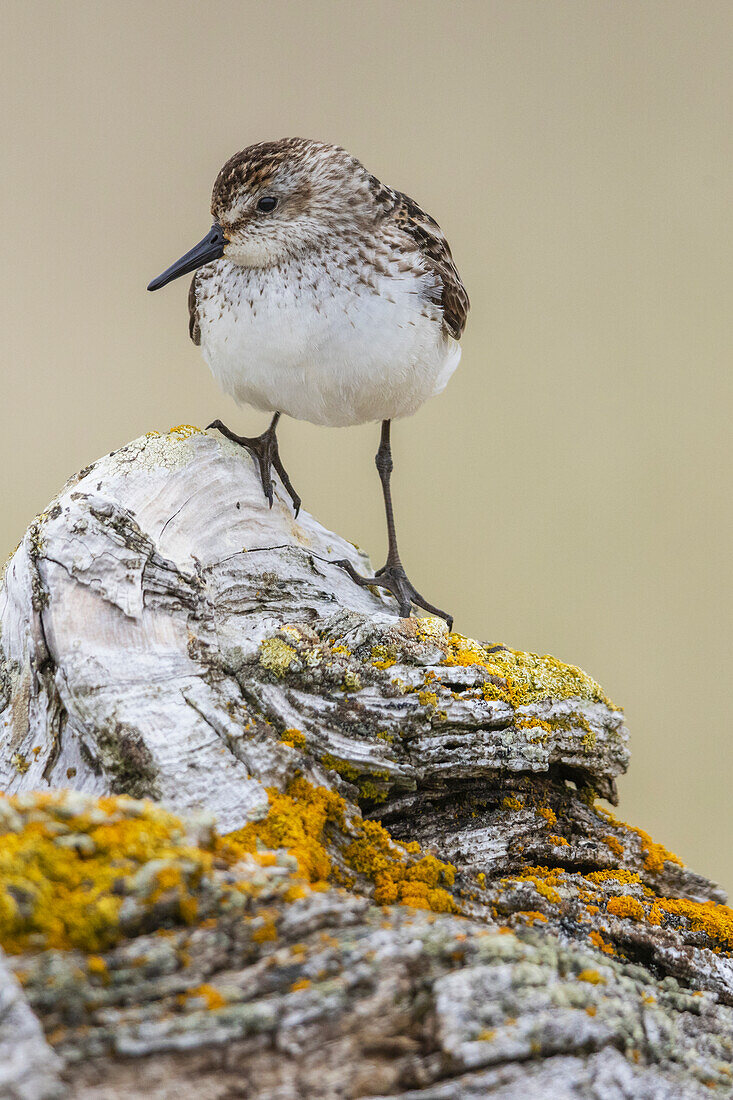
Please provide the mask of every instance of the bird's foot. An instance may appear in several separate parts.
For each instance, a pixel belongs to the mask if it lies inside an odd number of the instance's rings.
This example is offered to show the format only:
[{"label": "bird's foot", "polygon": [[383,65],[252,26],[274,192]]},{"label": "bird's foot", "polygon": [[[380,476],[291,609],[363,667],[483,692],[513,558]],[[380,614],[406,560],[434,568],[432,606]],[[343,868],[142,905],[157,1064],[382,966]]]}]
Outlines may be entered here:
[{"label": "bird's foot", "polygon": [[237,435],[224,425],[222,421],[218,419],[208,425],[208,429],[216,429],[232,441],[246,448],[258,465],[263,492],[271,508],[273,504],[273,485],[271,472],[274,468],[291,500],[296,518],[301,506],[301,499],[294,489],[280,458],[276,433],[273,424],[258,437],[245,437]]},{"label": "bird's foot", "polygon": [[388,562],[371,577],[362,577],[347,560],[340,560],[334,563],[345,569],[353,581],[362,587],[381,587],[391,592],[398,604],[401,617],[410,618],[412,605],[419,607],[445,620],[450,631],[453,626],[453,617],[425,600],[423,596],[416,590],[406,575],[404,568],[400,562]]}]

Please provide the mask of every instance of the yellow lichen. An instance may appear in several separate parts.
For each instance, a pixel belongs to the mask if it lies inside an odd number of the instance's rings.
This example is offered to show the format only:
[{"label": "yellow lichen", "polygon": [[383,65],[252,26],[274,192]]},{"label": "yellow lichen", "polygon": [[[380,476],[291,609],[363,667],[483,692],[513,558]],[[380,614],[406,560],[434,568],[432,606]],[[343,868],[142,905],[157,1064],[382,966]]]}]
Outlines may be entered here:
[{"label": "yellow lichen", "polygon": [[[579,668],[565,664],[550,655],[541,655],[504,648],[491,652],[480,643],[456,633],[450,633],[444,641],[446,652],[445,664],[449,666],[481,665],[493,676],[506,682],[506,688],[487,679],[482,690],[487,699],[505,701],[515,707],[524,706],[551,698],[555,700],[569,698],[601,702],[616,710],[598,684]],[[529,718],[530,724],[543,724]]]},{"label": "yellow lichen", "polygon": [[[182,441],[196,434],[203,434],[201,429],[195,426],[188,424],[181,424],[170,428],[168,435],[177,441]],[[152,435],[154,433],[148,433]]]},{"label": "yellow lichen", "polygon": [[304,877],[311,883],[322,883],[328,879],[331,868],[331,861],[324,844],[326,826],[337,824],[342,820],[344,802],[336,793],[323,788],[315,788],[299,777],[292,783],[285,794],[273,788],[268,791],[270,806],[268,814],[262,821],[250,823],[241,829],[227,835],[226,840],[236,851],[257,852],[258,843],[272,849],[286,848],[295,858]]},{"label": "yellow lichen", "polygon": [[557,819],[556,815],[552,809],[548,807],[539,807],[536,812],[544,818],[548,825],[553,826],[557,823]]},{"label": "yellow lichen", "polygon": [[252,933],[252,940],[256,943],[264,943],[277,940],[277,927],[273,917],[264,917]]},{"label": "yellow lichen", "polygon": [[322,764],[327,768],[334,771],[343,778],[352,783],[357,781],[361,774],[358,768],[353,765],[350,761],[336,757],[328,753],[322,755],[320,759]]},{"label": "yellow lichen", "polygon": [[390,646],[379,645],[372,648],[371,655],[371,662],[373,667],[384,670],[393,666],[396,662],[396,651],[394,647]]},{"label": "yellow lichen", "polygon": [[559,883],[562,873],[562,869],[555,868],[551,869],[541,866],[529,868],[525,871],[517,875],[500,879],[501,885],[511,885],[517,882],[529,882],[542,897],[554,904],[560,904],[562,899],[556,887]]},{"label": "yellow lichen", "polygon": [[[376,780],[364,779],[358,780],[360,798],[367,801],[375,803],[380,803],[386,801],[389,791],[389,787],[380,783]],[[380,773],[384,778],[386,773]]]},{"label": "yellow lichen", "polygon": [[[179,819],[154,805],[121,798],[94,799],[58,792],[7,799],[10,810],[16,810],[22,826],[4,824],[0,833],[0,943],[9,953],[48,948],[79,948],[96,954],[120,940],[119,913],[128,882],[141,911],[152,911],[164,896],[171,916],[185,923],[196,917],[196,892],[202,877],[211,870],[216,852],[216,838],[205,848],[185,841],[185,830]],[[139,873],[147,866],[157,869],[141,881]]]},{"label": "yellow lichen", "polygon": [[306,978],[302,978],[293,983],[290,988],[291,992],[295,992],[309,988],[311,984],[310,980]]},{"label": "yellow lichen", "polygon": [[[456,869],[431,855],[425,855],[415,862],[401,858],[394,842],[385,828],[374,821],[363,821],[361,825],[361,836],[351,842],[344,850],[344,855],[349,866],[372,881],[375,886],[374,899],[379,904],[399,903],[440,912],[452,912],[456,909],[454,899],[444,887],[453,885]],[[403,848],[411,854],[416,854],[414,844]]]},{"label": "yellow lichen", "polygon": [[597,970],[591,969],[583,969],[577,976],[577,980],[592,984],[605,984],[606,980]]},{"label": "yellow lichen", "polygon": [[204,999],[207,1010],[213,1011],[224,1006],[227,1002],[223,995],[214,987],[208,983],[204,983],[189,992],[193,995]]},{"label": "yellow lichen", "polygon": [[283,743],[304,751],[306,747],[306,738],[302,731],[295,729],[285,729],[281,735],[280,739]]}]

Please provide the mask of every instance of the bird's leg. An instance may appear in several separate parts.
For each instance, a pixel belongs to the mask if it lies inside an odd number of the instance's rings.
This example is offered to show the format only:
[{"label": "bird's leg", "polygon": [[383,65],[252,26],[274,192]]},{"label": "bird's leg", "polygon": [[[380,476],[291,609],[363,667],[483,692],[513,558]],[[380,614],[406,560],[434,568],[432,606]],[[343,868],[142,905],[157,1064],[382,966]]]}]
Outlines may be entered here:
[{"label": "bird's leg", "polygon": [[232,441],[246,448],[255,460],[259,469],[261,482],[264,493],[271,508],[273,503],[273,488],[271,472],[272,467],[276,471],[292,501],[296,518],[300,510],[301,500],[294,488],[279,456],[276,428],[281,414],[277,412],[274,416],[267,430],[257,437],[245,437],[235,434],[218,419],[208,425],[208,429],[215,428]]},{"label": "bird's leg", "polygon": [[382,424],[380,445],[375,460],[382,487],[386,515],[388,539],[388,553],[385,565],[377,571],[373,578],[366,578],[357,573],[348,561],[344,560],[338,562],[349,574],[356,583],[362,586],[376,586],[388,589],[397,600],[401,616],[410,617],[412,603],[444,619],[452,630],[453,617],[426,601],[414,587],[407,577],[399,555],[397,541],[391,492],[391,476],[393,468],[390,440],[390,420],[384,420]]}]

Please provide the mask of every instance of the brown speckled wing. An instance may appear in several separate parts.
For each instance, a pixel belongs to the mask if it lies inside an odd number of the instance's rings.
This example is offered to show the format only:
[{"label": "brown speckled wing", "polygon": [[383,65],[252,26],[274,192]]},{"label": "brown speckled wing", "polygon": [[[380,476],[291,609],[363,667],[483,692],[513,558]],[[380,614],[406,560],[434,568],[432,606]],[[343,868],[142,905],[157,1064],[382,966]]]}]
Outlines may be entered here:
[{"label": "brown speckled wing", "polygon": [[190,337],[194,344],[199,346],[201,341],[201,334],[198,319],[196,296],[196,285],[197,273],[195,273],[191,281],[188,294],[189,330]]},{"label": "brown speckled wing", "polygon": [[379,184],[379,191],[375,197],[385,208],[389,219],[415,242],[427,267],[434,271],[440,282],[440,304],[443,310],[443,326],[446,333],[458,341],[463,333],[470,304],[468,295],[459,275],[447,241],[438,223],[407,195]]}]

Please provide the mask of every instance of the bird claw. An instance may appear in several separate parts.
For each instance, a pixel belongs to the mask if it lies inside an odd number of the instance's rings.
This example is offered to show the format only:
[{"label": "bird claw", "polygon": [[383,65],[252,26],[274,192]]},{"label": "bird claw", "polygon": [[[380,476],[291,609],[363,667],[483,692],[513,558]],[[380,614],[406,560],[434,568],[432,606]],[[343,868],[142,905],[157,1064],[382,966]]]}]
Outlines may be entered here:
[{"label": "bird claw", "polygon": [[282,481],[283,486],[290,497],[293,505],[296,519],[301,508],[301,499],[294,489],[280,459],[274,423],[263,433],[256,437],[238,436],[217,419],[208,425],[208,429],[216,429],[232,441],[248,450],[258,466],[263,493],[268,502],[269,508],[273,508],[274,498],[273,484],[270,472],[273,468]]},{"label": "bird claw", "polygon": [[410,617],[413,604],[444,620],[451,631],[453,627],[453,617],[425,600],[409,580],[402,565],[388,562],[371,577],[362,577],[345,558],[333,563],[344,568],[354,582],[362,587],[380,587],[388,590],[397,601],[401,617],[406,618]]}]

